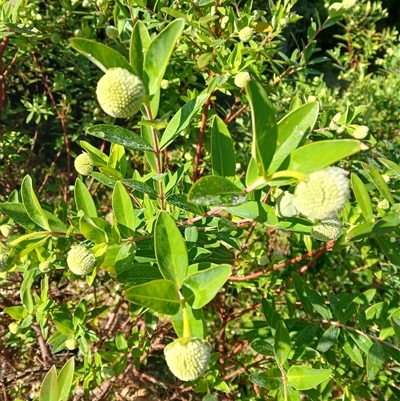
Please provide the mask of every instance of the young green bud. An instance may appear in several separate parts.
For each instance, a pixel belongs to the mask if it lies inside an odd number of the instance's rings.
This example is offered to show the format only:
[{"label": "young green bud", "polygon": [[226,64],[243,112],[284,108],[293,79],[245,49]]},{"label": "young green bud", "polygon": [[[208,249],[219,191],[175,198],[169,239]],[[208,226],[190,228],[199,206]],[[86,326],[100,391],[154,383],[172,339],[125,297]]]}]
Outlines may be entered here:
[{"label": "young green bud", "polygon": [[243,42],[247,42],[252,38],[253,34],[253,30],[251,27],[247,26],[239,31],[239,39]]},{"label": "young green bud", "polygon": [[235,85],[241,88],[245,87],[247,83],[251,80],[251,77],[249,73],[247,72],[240,72],[235,76],[234,81]]},{"label": "young green bud", "polygon": [[70,338],[66,340],[65,345],[67,349],[72,350],[76,349],[77,347],[77,342],[75,338]]},{"label": "young green bud", "polygon": [[332,240],[337,239],[340,233],[341,229],[341,224],[339,218],[331,218],[333,219],[324,220],[319,222],[311,228],[310,236],[313,238],[322,241],[328,241]]},{"label": "young green bud", "polygon": [[140,108],[145,98],[145,88],[140,78],[131,73],[127,69],[116,67],[118,68],[110,68],[102,78],[98,82],[96,92],[99,103],[102,109],[108,114],[113,117],[120,118],[132,117]]},{"label": "young green bud", "polygon": [[118,29],[111,25],[110,25],[106,27],[106,36],[111,39],[115,39],[119,37]]},{"label": "young green bud", "polygon": [[53,33],[50,38],[50,39],[52,43],[57,44],[61,42],[61,36],[59,34],[55,33]]},{"label": "young green bud", "polygon": [[52,267],[52,263],[48,261],[44,261],[39,264],[39,269],[42,273],[46,273],[50,271]]},{"label": "young green bud", "polygon": [[333,218],[342,210],[350,196],[349,182],[347,178],[347,172],[341,168],[335,167],[329,167],[325,169],[311,174],[302,181],[297,184],[294,194],[293,202],[297,210],[308,218],[313,219],[324,220]]},{"label": "young green bud", "polygon": [[93,270],[96,265],[96,261],[95,257],[92,252],[82,245],[72,246],[72,247],[68,253],[67,259],[67,263],[68,267],[74,274],[79,275],[86,275],[93,271]]},{"label": "young green bud", "polygon": [[172,373],[178,378],[183,381],[195,380],[203,374],[207,368],[211,354],[211,346],[208,341],[196,338],[184,337],[186,338],[179,338],[165,347],[164,352],[167,364]]},{"label": "young green bud", "polygon": [[20,330],[20,325],[18,323],[14,322],[13,322],[8,325],[8,327],[9,331],[13,334],[17,334]]},{"label": "young green bud", "polygon": [[75,160],[74,165],[77,172],[85,176],[86,176],[90,175],[93,171],[93,161],[90,155],[86,153],[81,153]]}]

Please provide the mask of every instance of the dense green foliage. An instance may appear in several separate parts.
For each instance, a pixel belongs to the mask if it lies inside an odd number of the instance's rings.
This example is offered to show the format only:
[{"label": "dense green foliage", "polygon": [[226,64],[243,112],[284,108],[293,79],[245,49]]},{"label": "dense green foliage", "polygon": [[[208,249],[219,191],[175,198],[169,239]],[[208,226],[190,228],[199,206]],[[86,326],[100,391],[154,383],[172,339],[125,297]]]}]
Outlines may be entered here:
[{"label": "dense green foliage", "polygon": [[[384,24],[387,13],[380,1],[330,1],[307,8],[293,0],[246,2],[199,0],[194,1],[68,0],[53,2],[0,0],[0,152],[3,162],[0,166],[0,308],[0,393],[12,400],[34,399],[39,401],[144,399],[231,400],[400,400],[400,277],[400,181],[399,116],[400,44],[397,30]],[[108,70],[114,77],[99,89],[97,83]],[[121,94],[129,85],[130,97]]]}]

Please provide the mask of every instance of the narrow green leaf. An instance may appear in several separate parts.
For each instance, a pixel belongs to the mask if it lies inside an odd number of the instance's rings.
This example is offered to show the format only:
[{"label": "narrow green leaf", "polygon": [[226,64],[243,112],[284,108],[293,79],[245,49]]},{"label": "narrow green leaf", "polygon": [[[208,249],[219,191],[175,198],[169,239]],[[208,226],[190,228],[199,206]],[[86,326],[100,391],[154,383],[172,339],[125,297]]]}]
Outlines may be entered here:
[{"label": "narrow green leaf", "polygon": [[300,172],[304,174],[309,174],[323,169],[335,163],[340,160],[360,151],[362,146],[361,142],[357,140],[344,140],[327,140],[310,143],[297,149],[290,154],[290,159],[289,164],[286,170]]},{"label": "narrow green leaf", "polygon": [[159,215],[156,222],[154,235],[155,251],[157,263],[161,273],[165,279],[170,280],[176,284],[179,289],[187,274],[188,264],[188,256],[184,240],[174,220],[166,212],[162,211]]},{"label": "narrow green leaf", "polygon": [[260,338],[256,338],[251,344],[251,348],[256,352],[262,355],[269,356],[274,356],[274,349],[272,345],[268,342]]},{"label": "narrow green leaf", "polygon": [[351,185],[358,204],[360,207],[363,214],[366,219],[373,214],[372,204],[370,197],[366,188],[362,181],[356,174],[352,173],[351,176]]},{"label": "narrow green leaf", "polygon": [[249,376],[250,380],[255,384],[262,387],[266,388],[270,390],[278,390],[282,381],[282,374],[279,368],[272,368],[267,371],[259,373],[254,373]]},{"label": "narrow green leaf", "polygon": [[79,142],[80,146],[90,155],[93,161],[96,166],[107,166],[109,157],[104,153],[99,150],[88,142],[82,140],[82,141]]},{"label": "narrow green leaf", "polygon": [[373,379],[377,374],[383,367],[386,359],[385,352],[383,345],[376,341],[371,347],[368,353],[367,358],[367,365],[366,369],[367,373],[369,379]]},{"label": "narrow green leaf", "polygon": [[77,211],[81,210],[86,216],[91,217],[96,217],[98,216],[96,207],[92,197],[89,191],[84,183],[78,178],[77,178],[75,183],[74,194]]},{"label": "narrow green leaf", "polygon": [[158,34],[150,44],[144,58],[144,75],[145,81],[148,87],[148,92],[150,96],[154,95],[159,89],[161,81],[163,78],[171,56],[175,46],[182,33],[185,23],[184,19],[177,19],[172,22],[163,30]]},{"label": "narrow green leaf", "polygon": [[332,316],[329,309],[325,304],[325,302],[321,295],[317,292],[307,286],[304,287],[304,288],[308,298],[315,308],[326,320],[331,320]]},{"label": "narrow green leaf", "polygon": [[[108,241],[108,237],[104,229],[100,227],[96,224],[100,219],[95,220],[86,216],[81,216],[79,220],[79,231],[83,234],[85,238],[90,240],[96,243],[102,243]],[[104,224],[108,224],[105,221]]]},{"label": "narrow green leaf", "polygon": [[[199,309],[201,308],[212,300],[225,283],[231,273],[231,266],[227,265],[220,265],[218,266],[214,266],[208,269],[202,270],[196,273],[190,275],[185,278],[182,284],[183,285],[183,289],[188,288],[192,291],[194,298],[193,302],[191,305],[193,309]],[[186,296],[185,291],[184,294]]]},{"label": "narrow green leaf", "polygon": [[21,186],[21,193],[23,205],[25,209],[31,220],[44,229],[50,229],[48,219],[41,206],[34,192],[32,184],[32,180],[30,176],[26,175],[23,180]]},{"label": "narrow green leaf", "polygon": [[168,124],[162,136],[159,147],[161,151],[171,144],[186,127],[190,124],[194,117],[199,111],[202,107],[209,96],[209,94],[202,94],[187,103],[181,108],[178,111],[173,117]]},{"label": "narrow green leaf", "polygon": [[206,176],[197,181],[191,188],[188,194],[188,201],[203,206],[224,206],[226,207],[239,205],[247,201],[247,195],[240,189],[230,181],[222,177],[212,176]]},{"label": "narrow green leaf", "polygon": [[392,318],[400,319],[400,307],[390,313],[390,314],[381,328],[381,331],[379,335],[379,339],[386,340],[387,338],[395,335],[395,331],[393,327],[393,323]]},{"label": "narrow green leaf", "polygon": [[276,361],[279,365],[283,365],[286,361],[290,353],[291,349],[291,341],[289,333],[283,320],[281,320],[277,323],[274,339],[274,348]]},{"label": "narrow green leaf", "polygon": [[128,350],[128,344],[125,338],[123,333],[120,331],[119,331],[116,336],[115,341],[116,346],[118,350],[118,351],[126,353]]},{"label": "narrow green leaf", "polygon": [[129,53],[130,57],[130,64],[132,68],[134,74],[138,76],[143,82],[144,80],[143,68],[144,62],[144,55],[148,48],[151,42],[150,36],[145,26],[142,21],[138,20],[135,25],[132,31],[130,45],[130,49]]},{"label": "narrow green leaf", "polygon": [[400,166],[392,161],[382,158],[378,158],[379,161],[389,170],[398,178],[400,178]]},{"label": "narrow green leaf", "polygon": [[211,133],[211,156],[213,175],[220,176],[229,179],[234,179],[236,167],[235,160],[235,153],[232,139],[228,129],[223,120],[217,115],[216,115],[213,121]]},{"label": "narrow green leaf", "polygon": [[58,381],[58,401],[68,401],[74,374],[75,365],[74,361],[74,357],[71,357],[65,364],[62,368],[58,376],[57,383]]},{"label": "narrow green leaf", "polygon": [[362,356],[362,355],[358,347],[349,336],[344,333],[342,334],[344,335],[339,337],[339,342],[343,349],[346,353],[358,366],[363,367],[364,367],[364,362]]},{"label": "narrow green leaf", "polygon": [[126,69],[132,73],[134,73],[134,71],[126,59],[117,51],[112,48],[93,40],[86,39],[82,38],[74,38],[70,40],[71,46],[80,53],[86,57],[92,62],[99,68],[104,71],[110,68],[119,67]]},{"label": "narrow green leaf", "polygon": [[377,237],[376,240],[378,243],[381,249],[384,254],[392,264],[396,266],[400,266],[400,247],[397,243],[393,242],[390,242],[387,238],[381,237]]},{"label": "narrow green leaf", "polygon": [[54,365],[47,373],[41,385],[39,396],[39,401],[58,401],[58,396],[59,392],[58,385],[56,369]]},{"label": "narrow green leaf", "polygon": [[297,295],[299,298],[307,314],[311,317],[313,316],[313,307],[305,291],[305,287],[304,283],[302,279],[297,273],[293,273],[293,281],[296,291]]},{"label": "narrow green leaf", "polygon": [[390,320],[392,326],[398,343],[400,343],[400,318],[396,317],[392,317]]},{"label": "narrow green leaf", "polygon": [[275,152],[278,133],[276,121],[275,112],[267,94],[261,84],[253,80],[246,85],[246,92],[250,105],[252,118],[253,136],[252,155],[256,162],[258,169],[259,176],[265,176],[272,160]]},{"label": "narrow green leaf", "polygon": [[347,242],[356,241],[361,240],[359,239],[370,237],[374,226],[376,224],[373,222],[369,222],[367,223],[363,223],[358,225],[349,231],[346,235],[346,240]]},{"label": "narrow green leaf", "polygon": [[340,331],[339,327],[335,326],[330,326],[324,333],[322,337],[321,337],[318,345],[317,348],[318,351],[324,353],[328,351],[333,345],[337,339],[338,336]]},{"label": "narrow green leaf", "polygon": [[112,125],[104,124],[100,124],[89,127],[86,131],[89,134],[107,141],[121,145],[128,149],[146,151],[152,151],[153,149],[147,142],[138,135],[127,129],[122,127]]},{"label": "narrow green leaf", "polygon": [[[189,323],[190,330],[191,336],[198,338],[204,339],[206,327],[203,310],[201,309],[193,309],[186,303],[185,307]],[[184,335],[183,322],[183,316],[182,305],[177,314],[171,316],[171,321],[173,325],[175,331],[180,338]]]},{"label": "narrow green leaf", "polygon": [[313,129],[318,116],[319,106],[318,102],[311,102],[303,105],[292,111],[276,124],[278,129],[277,147],[271,163],[268,169],[268,174],[270,175],[277,171],[290,153],[296,149],[303,139],[305,135]]},{"label": "narrow green leaf", "polygon": [[347,322],[346,321],[342,305],[340,304],[338,300],[334,294],[328,294],[327,296],[330,303],[331,308],[333,312],[334,313],[341,323],[345,324]]},{"label": "narrow green leaf", "polygon": [[34,308],[32,295],[31,293],[31,289],[33,284],[34,278],[36,271],[33,269],[24,272],[24,277],[22,283],[20,287],[20,298],[24,307],[28,313],[32,313]]},{"label": "narrow green leaf", "polygon": [[11,307],[5,307],[3,310],[3,312],[9,315],[12,319],[17,320],[21,320],[25,317],[26,317],[27,312],[24,308],[23,306],[13,306]]},{"label": "narrow green leaf", "polygon": [[125,179],[121,180],[122,184],[127,186],[137,191],[148,195],[155,198],[157,197],[157,193],[152,187],[147,184],[137,180],[129,179]]},{"label": "narrow green leaf", "polygon": [[272,226],[278,224],[278,219],[273,208],[265,203],[258,201],[248,201],[238,206],[232,207],[226,207],[225,210],[230,213],[236,216],[243,218],[254,220],[260,223],[265,223]]},{"label": "narrow green leaf", "polygon": [[396,212],[389,212],[387,215],[378,221],[377,221],[372,230],[372,234],[376,237],[380,237],[384,235],[385,234],[390,233],[396,230],[396,228],[400,227],[400,213]]},{"label": "narrow green leaf", "polygon": [[298,390],[308,390],[314,388],[324,381],[330,378],[331,373],[331,369],[314,369],[309,367],[301,366],[291,366],[287,373],[287,379],[289,384],[293,387]]},{"label": "narrow green leaf", "polygon": [[361,162],[361,164],[370,179],[370,181],[374,184],[381,194],[390,204],[394,204],[395,202],[393,197],[387,184],[381,175],[375,168],[368,164],[363,162]]},{"label": "narrow green leaf", "polygon": [[0,210],[12,219],[16,223],[29,230],[33,230],[36,226],[36,225],[29,216],[24,207],[23,204],[15,202],[5,202],[0,204]]},{"label": "narrow green leaf", "polygon": [[134,210],[132,202],[130,197],[124,186],[119,182],[117,182],[114,188],[112,198],[112,202],[113,212],[116,220],[118,224],[118,228],[124,236],[128,238],[133,236],[135,231],[136,226]]},{"label": "narrow green leaf", "polygon": [[156,280],[129,288],[125,293],[126,299],[131,302],[153,310],[159,313],[170,315],[174,315],[179,312],[180,302],[179,294],[175,284],[171,281],[162,279],[160,280]]}]

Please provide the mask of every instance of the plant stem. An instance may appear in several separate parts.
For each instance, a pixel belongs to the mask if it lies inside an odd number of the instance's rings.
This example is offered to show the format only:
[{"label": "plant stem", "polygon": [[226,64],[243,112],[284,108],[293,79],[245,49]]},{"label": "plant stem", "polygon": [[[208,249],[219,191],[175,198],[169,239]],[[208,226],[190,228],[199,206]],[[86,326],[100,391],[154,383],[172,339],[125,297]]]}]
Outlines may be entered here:
[{"label": "plant stem", "polygon": [[191,337],[191,334],[190,325],[188,312],[186,307],[186,303],[184,300],[182,304],[183,318],[183,336],[184,338],[189,337]]}]

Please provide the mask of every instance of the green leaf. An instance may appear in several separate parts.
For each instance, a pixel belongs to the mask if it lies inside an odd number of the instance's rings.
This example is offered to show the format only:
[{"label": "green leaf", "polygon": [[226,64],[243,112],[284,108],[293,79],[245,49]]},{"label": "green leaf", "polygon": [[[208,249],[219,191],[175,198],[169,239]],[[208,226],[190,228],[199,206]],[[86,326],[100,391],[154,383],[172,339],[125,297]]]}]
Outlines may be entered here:
[{"label": "green leaf", "polygon": [[227,207],[232,206],[236,206],[247,201],[247,195],[230,181],[223,177],[211,176],[206,176],[197,181],[191,188],[188,194],[188,201],[203,206],[223,206]]},{"label": "green leaf", "polygon": [[357,241],[363,238],[370,237],[374,226],[375,226],[375,222],[370,222],[366,223],[363,223],[358,225],[349,231],[346,235],[346,241],[349,242],[353,241]]},{"label": "green leaf", "polygon": [[156,280],[129,288],[125,293],[126,299],[131,302],[153,310],[159,313],[170,315],[174,315],[179,312],[180,302],[179,294],[174,282],[162,279],[160,280]]},{"label": "green leaf", "polygon": [[278,223],[278,219],[275,214],[274,209],[270,206],[262,202],[256,201],[250,201],[244,203],[241,205],[233,207],[226,207],[225,210],[230,213],[236,216],[243,218],[254,220],[260,223],[265,223],[273,226]]},{"label": "green leaf", "polygon": [[[189,304],[186,303],[185,306],[190,329],[191,336],[194,337],[204,339],[206,327],[205,323],[204,314],[202,309],[192,309]],[[181,306],[177,314],[171,316],[171,321],[173,325],[175,331],[180,338],[184,335],[183,322],[183,311]]]},{"label": "green leaf", "polygon": [[[231,266],[227,265],[217,265],[190,275],[185,278],[182,284],[184,289],[187,288],[191,290],[195,299],[191,305],[193,309],[199,309],[201,308],[212,300],[225,283],[231,273]],[[185,291],[184,294],[186,296]]]},{"label": "green leaf", "polygon": [[372,203],[370,197],[366,188],[362,181],[356,174],[352,173],[351,176],[351,185],[358,204],[359,205],[364,216],[366,218],[369,216],[373,215]]},{"label": "green leaf", "polygon": [[78,178],[77,178],[75,183],[74,194],[76,206],[78,211],[82,210],[85,215],[89,217],[96,217],[98,216],[96,207],[92,197],[89,191],[84,183]]},{"label": "green leaf", "polygon": [[12,219],[16,223],[29,230],[33,230],[36,226],[36,225],[29,216],[25,208],[21,203],[13,202],[5,202],[0,204],[0,210]]},{"label": "green leaf", "polygon": [[22,283],[20,287],[20,298],[25,308],[28,313],[32,313],[34,308],[32,295],[31,293],[31,289],[33,284],[34,278],[35,273],[36,273],[35,269],[31,269],[24,272],[24,276]]},{"label": "green leaf", "polygon": [[318,102],[311,102],[303,105],[286,115],[283,119],[278,122],[277,126],[278,130],[277,147],[271,163],[268,169],[268,174],[270,175],[277,171],[289,154],[297,148],[307,132],[312,130],[318,116],[319,106]]},{"label": "green leaf", "polygon": [[74,362],[74,357],[71,357],[65,364],[62,368],[59,374],[57,379],[58,383],[58,401],[68,401],[74,374],[75,365]]},{"label": "green leaf", "polygon": [[126,69],[132,73],[134,73],[134,71],[126,59],[117,51],[112,48],[100,43],[99,42],[82,38],[74,38],[70,40],[71,46],[80,53],[86,57],[92,62],[99,68],[105,72],[108,68],[120,67]]},{"label": "green leaf", "polygon": [[15,320],[22,320],[27,315],[27,311],[21,306],[13,306],[11,307],[5,307],[3,310],[3,312],[8,314],[9,316]]},{"label": "green leaf", "polygon": [[79,142],[80,146],[90,155],[94,163],[94,165],[98,166],[107,166],[109,157],[104,153],[99,150],[98,149],[87,142],[83,140]]},{"label": "green leaf", "polygon": [[188,266],[188,256],[184,240],[174,220],[166,212],[162,211],[159,215],[156,222],[154,235],[155,251],[157,263],[161,273],[165,279],[170,280],[175,283],[179,289],[187,274]]},{"label": "green leaf", "polygon": [[372,230],[372,234],[376,237],[380,237],[387,233],[389,233],[393,231],[400,226],[400,213],[396,212],[389,212],[387,215],[378,221],[377,221]]},{"label": "green leaf", "polygon": [[300,172],[304,174],[309,174],[323,169],[342,159],[347,157],[360,151],[362,146],[361,142],[357,140],[344,140],[327,140],[310,143],[297,149],[291,153],[289,159],[289,164],[286,170]]},{"label": "green leaf", "polygon": [[115,341],[116,346],[118,350],[118,351],[126,353],[128,350],[128,344],[125,338],[123,333],[120,331],[119,331],[116,336]]},{"label": "green leaf", "polygon": [[216,115],[213,121],[211,133],[211,156],[213,175],[220,176],[229,179],[234,179],[236,167],[235,160],[235,153],[232,139],[228,129],[223,120],[217,115]]},{"label": "green leaf", "polygon": [[108,237],[106,233],[103,228],[99,227],[96,223],[101,221],[105,226],[107,223],[98,219],[95,220],[86,216],[81,216],[79,220],[79,231],[83,234],[85,238],[90,240],[96,243],[102,243],[108,241]]},{"label": "green leaf", "polygon": [[89,127],[86,132],[91,135],[107,141],[121,145],[128,149],[134,150],[149,151],[153,151],[153,148],[143,139],[140,136],[125,128],[117,126],[105,124],[100,124]]},{"label": "green leaf", "polygon": [[400,343],[400,318],[396,317],[392,317],[390,320],[391,324],[393,329],[398,343]]},{"label": "green leaf", "polygon": [[137,191],[148,195],[155,198],[157,197],[157,192],[151,187],[147,184],[137,180],[129,179],[125,179],[121,180],[122,184],[127,186]]},{"label": "green leaf", "polygon": [[162,150],[169,146],[173,141],[191,122],[193,118],[198,112],[204,104],[208,98],[210,94],[202,94],[187,103],[181,108],[178,111],[173,117],[168,124],[162,136],[159,147],[161,151]]},{"label": "green leaf", "polygon": [[260,338],[256,338],[251,344],[251,348],[256,352],[262,355],[269,356],[274,356],[274,349],[270,343]]},{"label": "green leaf", "polygon": [[331,308],[333,312],[341,323],[344,324],[346,323],[346,319],[343,310],[343,308],[336,296],[333,294],[328,294],[327,296],[330,303]]},{"label": "green leaf", "polygon": [[291,349],[291,341],[289,333],[283,320],[281,320],[277,323],[274,339],[274,349],[275,353],[276,361],[279,365],[283,365],[286,361],[290,353]]},{"label": "green leaf", "polygon": [[171,56],[175,46],[182,33],[185,23],[184,19],[177,19],[172,22],[163,30],[158,34],[150,44],[144,58],[144,75],[148,90],[150,96],[154,95],[159,89],[161,81],[163,78]]},{"label": "green leaf", "polygon": [[114,188],[112,198],[112,202],[113,212],[116,220],[118,224],[118,228],[124,236],[128,238],[133,237],[135,230],[136,225],[133,205],[130,197],[124,186],[119,182],[117,182]]},{"label": "green leaf", "polygon": [[329,309],[325,304],[325,302],[321,295],[307,286],[304,286],[305,291],[308,297],[308,298],[315,308],[326,320],[331,320],[332,316]]},{"label": "green leaf", "polygon": [[392,264],[396,266],[400,266],[400,247],[397,243],[393,242],[391,242],[387,239],[383,237],[377,237],[376,240],[378,243],[381,249],[384,254]]},{"label": "green leaf", "polygon": [[331,369],[314,369],[309,367],[301,366],[291,366],[287,373],[287,379],[289,384],[297,390],[308,390],[314,388],[324,381],[330,378],[331,373]]},{"label": "green leaf", "polygon": [[56,370],[54,364],[51,369],[47,373],[41,385],[39,396],[39,401],[58,401],[59,399],[58,397],[59,393],[57,377]]},{"label": "green leaf", "polygon": [[373,379],[377,374],[381,370],[385,364],[386,357],[385,352],[383,345],[376,341],[371,347],[368,353],[367,358],[367,365],[366,369],[367,373],[369,379]]},{"label": "green leaf", "polygon": [[23,180],[21,186],[21,194],[23,205],[25,209],[31,220],[44,229],[50,229],[48,219],[37,198],[34,192],[32,185],[32,180],[30,176],[26,175]]},{"label": "green leaf", "polygon": [[335,341],[336,341],[340,331],[339,327],[335,326],[330,326],[324,333],[322,337],[321,337],[318,345],[317,348],[318,351],[324,353],[328,351],[333,345]]},{"label": "green leaf", "polygon": [[276,121],[275,112],[267,94],[261,84],[253,80],[246,85],[246,92],[250,105],[252,118],[253,136],[252,155],[256,162],[258,169],[259,176],[265,176],[272,160],[275,152],[278,133]]},{"label": "green leaf", "polygon": [[282,374],[279,368],[272,368],[267,371],[259,373],[254,373],[249,376],[250,380],[257,385],[266,388],[270,390],[278,390],[282,381]]},{"label": "green leaf", "polygon": [[144,55],[148,48],[151,42],[150,36],[145,26],[142,21],[138,20],[135,25],[132,31],[130,45],[130,49],[129,53],[130,57],[130,64],[132,68],[134,74],[144,81],[143,67],[144,63]]},{"label": "green leaf", "polygon": [[297,295],[299,298],[307,314],[311,317],[313,316],[313,307],[305,291],[305,287],[304,283],[302,279],[297,273],[293,273],[293,281],[296,291]]},{"label": "green leaf", "polygon": [[400,166],[392,161],[382,158],[378,158],[379,161],[389,170],[399,179],[400,177]]},{"label": "green leaf", "polygon": [[363,367],[364,367],[364,363],[361,352],[360,351],[358,347],[349,336],[344,333],[342,338],[342,336],[339,337],[339,342],[343,349],[346,353],[358,366]]},{"label": "green leaf", "polygon": [[194,204],[187,201],[187,196],[178,194],[173,194],[171,195],[170,195],[166,198],[167,202],[182,209],[190,212],[196,215],[202,215],[203,213],[202,209],[198,206]]},{"label": "green leaf", "polygon": [[381,175],[375,168],[368,164],[363,162],[361,162],[361,164],[368,176],[370,180],[376,187],[384,198],[391,204],[395,203],[394,199],[387,184]]}]

